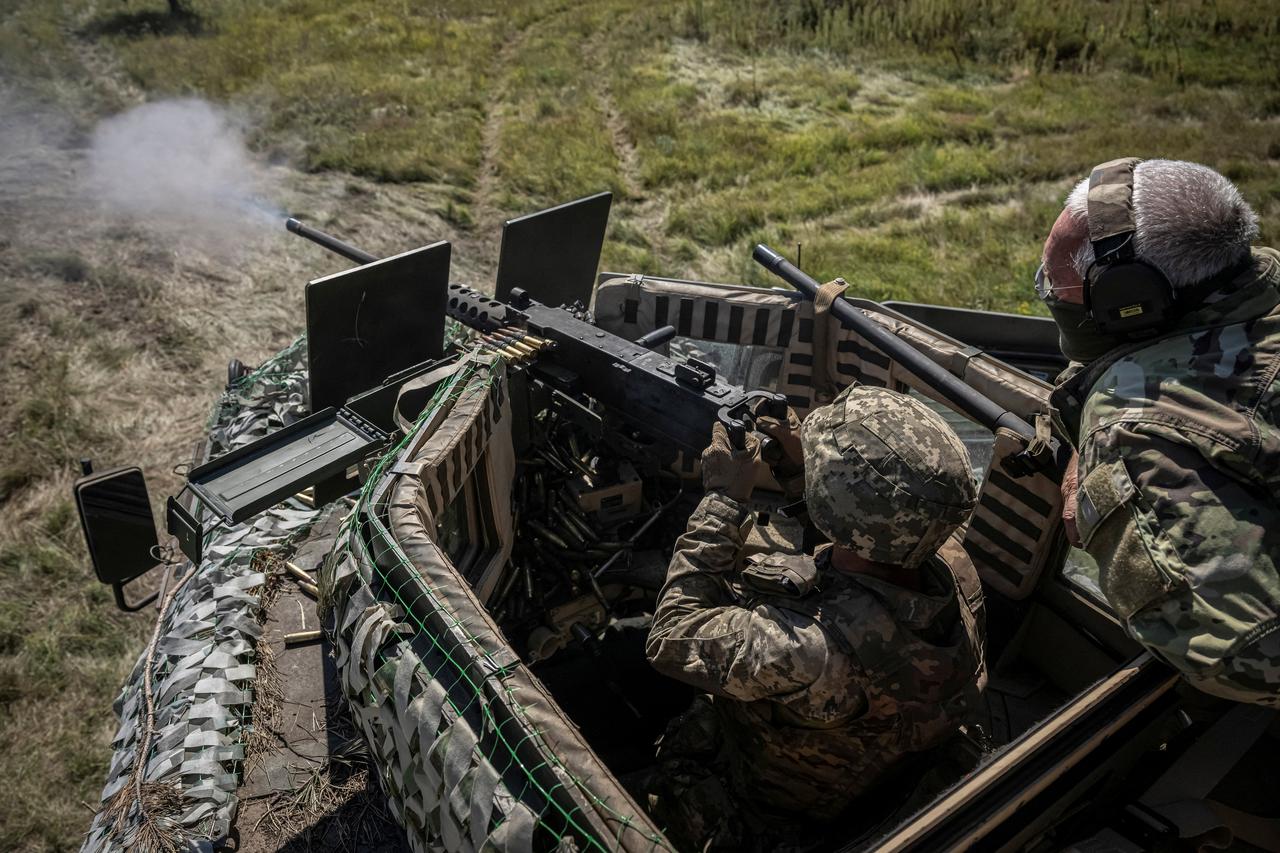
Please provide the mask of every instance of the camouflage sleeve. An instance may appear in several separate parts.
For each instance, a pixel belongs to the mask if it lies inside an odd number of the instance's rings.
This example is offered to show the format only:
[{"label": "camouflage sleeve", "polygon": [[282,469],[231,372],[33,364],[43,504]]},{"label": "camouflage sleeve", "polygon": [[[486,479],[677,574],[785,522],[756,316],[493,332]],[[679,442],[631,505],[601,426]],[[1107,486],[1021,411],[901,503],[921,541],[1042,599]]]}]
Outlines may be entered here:
[{"label": "camouflage sleeve", "polygon": [[[1206,457],[1170,428],[1156,423],[1121,423],[1094,434],[1083,449],[1079,517],[1085,547],[1099,563],[1103,593],[1138,641],[1187,675],[1200,688],[1222,695],[1227,681],[1239,685],[1250,677],[1237,670],[1258,668],[1242,658],[1241,640],[1277,620],[1280,592],[1276,569],[1280,561],[1280,507],[1265,485],[1243,478],[1237,473],[1250,467],[1243,459]],[[1280,690],[1280,671],[1263,679],[1277,682],[1271,689]]]},{"label": "camouflage sleeve", "polygon": [[821,628],[806,617],[767,606],[745,608],[736,604],[725,582],[725,573],[732,571],[742,544],[741,528],[747,517],[746,507],[714,492],[706,496],[691,516],[687,530],[677,542],[664,587],[660,594],[646,649],[649,660],[658,671],[713,694],[749,701],[794,691],[812,684],[823,672],[828,656]]}]

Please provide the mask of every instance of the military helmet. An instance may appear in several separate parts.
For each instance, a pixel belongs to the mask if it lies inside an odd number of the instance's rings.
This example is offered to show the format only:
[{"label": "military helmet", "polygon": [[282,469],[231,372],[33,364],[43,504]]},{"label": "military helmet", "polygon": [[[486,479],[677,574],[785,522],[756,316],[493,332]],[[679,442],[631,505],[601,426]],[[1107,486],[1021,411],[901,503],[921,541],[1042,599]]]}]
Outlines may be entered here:
[{"label": "military helmet", "polygon": [[802,424],[801,433],[805,464],[806,500],[811,521],[829,539],[872,561],[908,566],[918,565],[937,550],[949,535],[968,519],[978,499],[968,451],[957,435],[940,416],[914,398],[882,388],[854,385],[842,392],[831,404],[811,411]]}]

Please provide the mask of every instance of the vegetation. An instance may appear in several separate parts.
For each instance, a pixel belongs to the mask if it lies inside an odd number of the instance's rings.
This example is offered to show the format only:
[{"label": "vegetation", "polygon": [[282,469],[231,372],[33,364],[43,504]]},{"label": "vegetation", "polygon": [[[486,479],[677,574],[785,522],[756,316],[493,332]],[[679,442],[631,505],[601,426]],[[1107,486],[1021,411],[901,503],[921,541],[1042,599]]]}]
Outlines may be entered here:
[{"label": "vegetation", "polygon": [[196,94],[246,115],[261,159],[312,173],[297,182],[342,187],[337,209],[405,220],[387,240],[423,239],[444,222],[473,272],[492,270],[492,236],[503,218],[606,188],[617,194],[605,267],[716,280],[767,282],[748,258],[753,241],[802,248],[804,266],[819,278],[844,275],[859,294],[1026,312],[1039,310],[1028,296],[1041,242],[1071,184],[1097,161],[1127,154],[1194,159],[1215,166],[1237,181],[1262,218],[1265,243],[1280,237],[1280,3],[1239,0],[649,0],[440,0],[187,0],[173,11],[161,0],[119,2],[0,0],[0,138],[27,119],[11,109],[13,90],[71,117],[58,150],[68,167],[16,189],[0,154],[0,341],[7,355],[0,376],[9,396],[0,415],[0,757],[12,788],[0,828],[2,849],[64,849],[77,845],[99,791],[114,726],[108,709],[147,627],[113,612],[107,593],[89,578],[68,492],[77,454],[146,462],[150,476],[167,469],[199,430],[227,356],[263,357],[302,325],[292,288],[305,272],[290,259],[255,260],[255,276],[183,258],[103,226],[71,246],[50,204],[28,204],[74,168],[84,135],[97,119],[144,99]]},{"label": "vegetation", "polygon": [[305,167],[449,185],[441,205],[457,223],[470,224],[477,204],[518,212],[606,188],[627,196],[617,219],[635,224],[637,240],[610,248],[609,262],[643,263],[661,272],[762,280],[746,259],[753,240],[806,245],[818,276],[843,274],[866,294],[1030,311],[1022,284],[1034,267],[1045,226],[1067,185],[1095,163],[1121,153],[1194,159],[1217,165],[1237,179],[1271,228],[1276,202],[1280,5],[1242,2],[1111,3],[1100,0],[917,0],[891,5],[862,0],[632,3],[528,3],[515,10],[476,0],[445,4],[445,10],[326,0],[296,0],[283,6],[246,2],[223,4],[199,38],[184,32],[119,44],[125,66],[146,90],[257,99],[270,119],[262,134],[265,148],[303,145]]}]

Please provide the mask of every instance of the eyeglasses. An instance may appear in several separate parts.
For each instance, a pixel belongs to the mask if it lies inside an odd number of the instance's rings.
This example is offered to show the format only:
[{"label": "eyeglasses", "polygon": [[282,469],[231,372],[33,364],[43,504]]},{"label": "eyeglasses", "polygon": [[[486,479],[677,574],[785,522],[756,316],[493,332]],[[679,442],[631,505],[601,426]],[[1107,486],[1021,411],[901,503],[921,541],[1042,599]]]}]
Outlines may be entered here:
[{"label": "eyeglasses", "polygon": [[1044,263],[1042,262],[1038,267],[1034,276],[1034,281],[1035,291],[1041,300],[1046,299],[1052,291],[1052,283],[1049,277]]},{"label": "eyeglasses", "polygon": [[1083,284],[1067,284],[1056,288],[1048,273],[1045,264],[1042,260],[1034,276],[1035,290],[1042,302],[1052,296],[1059,301],[1065,299],[1072,301],[1068,294],[1082,289]]}]

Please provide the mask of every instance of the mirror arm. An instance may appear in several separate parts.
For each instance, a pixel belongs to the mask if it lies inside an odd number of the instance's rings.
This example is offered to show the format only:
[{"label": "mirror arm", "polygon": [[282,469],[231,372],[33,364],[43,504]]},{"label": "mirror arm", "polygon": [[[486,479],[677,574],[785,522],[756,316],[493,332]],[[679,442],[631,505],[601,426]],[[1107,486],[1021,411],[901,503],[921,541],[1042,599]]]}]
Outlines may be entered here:
[{"label": "mirror arm", "polygon": [[124,584],[119,582],[115,582],[111,584],[118,609],[124,612],[131,613],[140,611],[157,600],[160,593],[157,591],[151,593],[138,602],[131,604],[127,601],[124,590]]}]

